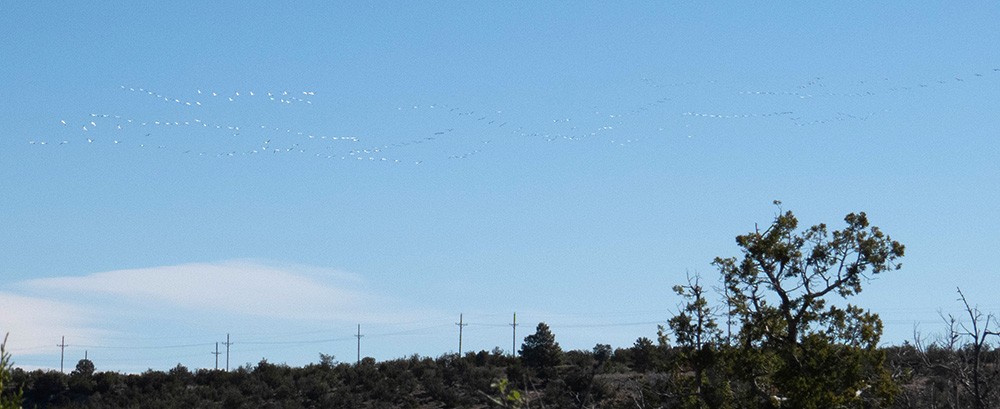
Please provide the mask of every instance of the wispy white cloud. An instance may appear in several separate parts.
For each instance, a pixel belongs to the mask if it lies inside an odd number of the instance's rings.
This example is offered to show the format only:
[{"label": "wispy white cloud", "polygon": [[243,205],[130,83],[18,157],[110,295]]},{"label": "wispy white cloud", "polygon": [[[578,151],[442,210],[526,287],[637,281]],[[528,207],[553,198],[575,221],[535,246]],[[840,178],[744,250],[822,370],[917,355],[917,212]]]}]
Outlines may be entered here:
[{"label": "wispy white cloud", "polygon": [[103,272],[77,277],[58,277],[29,280],[21,283],[24,289],[71,296],[107,298],[116,297],[128,300],[131,304],[151,308],[165,305],[169,307],[227,313],[288,320],[355,321],[359,320],[390,321],[400,319],[399,312],[389,311],[392,303],[357,288],[362,282],[357,276],[337,271],[300,266],[278,266],[249,261],[229,261],[216,263],[198,263]]},{"label": "wispy white cloud", "polygon": [[104,336],[106,332],[93,326],[98,315],[91,309],[69,303],[34,297],[0,292],[0,311],[4,312],[0,318],[0,337],[9,332],[8,346],[12,351],[24,354],[40,353],[57,349],[55,346],[64,335],[84,342],[93,342]]},{"label": "wispy white cloud", "polygon": [[[56,345],[65,335],[67,358],[77,359],[89,351],[105,369],[125,369],[132,371],[172,365],[181,360],[203,360],[214,341],[224,340],[230,331],[239,339],[233,353],[290,353],[287,348],[274,348],[270,343],[315,346],[326,350],[336,343],[318,343],[314,340],[349,338],[359,322],[369,331],[393,333],[427,325],[427,317],[436,313],[412,307],[412,302],[385,297],[367,289],[368,284],[357,275],[316,267],[238,260],[212,263],[197,263],[102,272],[79,276],[60,276],[6,283],[0,290],[0,333],[11,333],[9,345],[18,365],[50,367],[59,363],[60,350]],[[281,359],[308,361],[316,353],[305,351],[303,356],[288,355]]]}]

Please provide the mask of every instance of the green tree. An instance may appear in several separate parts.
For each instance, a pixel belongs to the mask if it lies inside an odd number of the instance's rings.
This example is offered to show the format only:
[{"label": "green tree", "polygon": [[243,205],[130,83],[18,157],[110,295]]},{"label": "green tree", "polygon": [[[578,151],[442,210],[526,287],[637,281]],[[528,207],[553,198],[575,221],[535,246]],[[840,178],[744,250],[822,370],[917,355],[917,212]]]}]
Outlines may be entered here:
[{"label": "green tree", "polygon": [[[4,340],[0,345],[0,409],[19,409],[22,405],[22,395],[20,387],[15,393],[9,384],[12,376],[11,371],[12,367],[11,356],[6,349],[7,338],[9,334],[5,334]],[[10,393],[6,390],[10,388]]]},{"label": "green tree", "polygon": [[95,370],[93,362],[88,359],[81,359],[77,364],[74,371],[71,372],[68,382],[69,388],[73,394],[86,396],[92,394],[94,386],[93,377]]},{"label": "green tree", "polygon": [[95,370],[95,365],[91,360],[87,359],[81,359],[77,364],[74,371],[72,371],[71,375],[76,376],[90,377],[94,374]]},{"label": "green tree", "polygon": [[544,374],[548,374],[549,370],[560,363],[562,355],[562,351],[548,325],[543,322],[537,325],[536,333],[526,336],[519,352],[525,365],[539,370]]},{"label": "green tree", "polygon": [[865,213],[850,213],[844,219],[847,225],[844,229],[830,232],[823,223],[798,232],[798,221],[791,212],[780,213],[780,202],[779,213],[765,231],[758,230],[736,237],[743,258],[716,258],[714,263],[722,273],[728,296],[727,303],[742,322],[739,334],[740,367],[749,392],[764,407],[781,405],[801,408],[851,406],[861,405],[861,391],[875,397],[868,402],[875,406],[884,406],[891,402],[892,383],[882,364],[885,355],[876,349],[883,328],[879,316],[849,304],[843,309],[826,303],[833,296],[850,297],[862,291],[862,283],[882,273],[901,268],[897,260],[904,255],[904,246],[870,224]]},{"label": "green tree", "polygon": [[[685,303],[680,308],[680,312],[668,321],[668,326],[673,334],[677,345],[699,351],[705,345],[720,343],[722,334],[715,319],[715,312],[709,305],[705,295],[705,290],[700,284],[700,276],[688,276],[687,285],[675,285],[672,290],[684,299]],[[665,343],[664,329],[660,328],[661,344]]]},{"label": "green tree", "polygon": [[595,369],[600,367],[610,360],[613,354],[613,348],[608,344],[596,344],[592,351],[593,357],[595,361],[594,365]]},{"label": "green tree", "polygon": [[[690,373],[692,377],[679,379],[677,383],[678,390],[676,394],[684,407],[695,408],[709,407],[709,402],[719,402],[720,398],[713,398],[724,385],[710,385],[708,381],[708,371],[714,365],[718,354],[718,347],[722,342],[722,332],[716,321],[716,312],[709,304],[705,296],[705,290],[700,283],[700,275],[688,276],[686,285],[677,285],[672,288],[684,301],[677,314],[668,321],[669,332],[673,334],[676,343],[679,368],[683,373]],[[666,347],[668,338],[667,329],[660,325],[658,333],[661,346]]]},{"label": "green tree", "polygon": [[651,339],[644,337],[639,337],[633,345],[629,353],[629,363],[632,369],[637,372],[643,373],[657,369],[662,361],[660,351]]}]

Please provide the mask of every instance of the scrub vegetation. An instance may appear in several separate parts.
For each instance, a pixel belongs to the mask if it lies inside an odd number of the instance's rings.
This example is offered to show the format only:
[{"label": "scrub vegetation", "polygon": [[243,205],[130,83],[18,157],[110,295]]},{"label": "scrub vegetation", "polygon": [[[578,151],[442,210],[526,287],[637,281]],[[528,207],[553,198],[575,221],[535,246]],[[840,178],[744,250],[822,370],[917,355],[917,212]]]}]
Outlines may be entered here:
[{"label": "scrub vegetation", "polygon": [[997,337],[995,318],[972,305],[959,290],[959,299],[968,315],[944,318],[946,334],[930,343],[919,335],[901,346],[879,346],[883,326],[878,314],[849,302],[873,277],[899,270],[906,247],[870,223],[865,213],[849,213],[838,231],[821,224],[800,230],[795,215],[779,208],[771,225],[736,237],[740,255],[714,259],[720,285],[706,286],[706,278],[692,274],[672,289],[682,300],[678,310],[666,317],[654,340],[644,337],[621,349],[598,343],[590,350],[563,351],[551,329],[543,322],[528,336],[515,356],[499,349],[429,357],[416,356],[379,362],[369,357],[357,363],[338,362],[333,356],[320,354],[318,363],[297,367],[263,361],[229,371],[189,369],[180,365],[165,372],[151,370],[138,375],[96,371],[93,362],[83,359],[69,375],[53,371],[11,369],[10,357],[5,351],[0,369],[1,407],[58,408],[108,408],[119,407],[176,408],[489,407],[520,408],[566,407],[601,408],[994,408],[1000,406],[1000,352],[993,347]]}]

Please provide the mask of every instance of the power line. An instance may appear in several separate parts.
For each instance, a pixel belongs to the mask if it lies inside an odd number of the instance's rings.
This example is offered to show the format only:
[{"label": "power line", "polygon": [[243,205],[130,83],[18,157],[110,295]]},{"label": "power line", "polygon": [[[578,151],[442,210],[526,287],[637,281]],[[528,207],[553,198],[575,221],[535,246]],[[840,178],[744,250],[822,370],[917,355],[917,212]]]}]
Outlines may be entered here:
[{"label": "power line", "polygon": [[[435,321],[441,324],[401,330],[363,334],[360,329],[361,324],[357,324],[355,334],[336,336],[314,339],[294,339],[301,335],[323,331],[305,332],[298,336],[289,334],[276,334],[253,340],[241,341],[241,344],[260,346],[256,350],[273,352],[282,352],[281,346],[305,346],[313,344],[349,341],[352,337],[356,339],[357,363],[361,361],[360,344],[363,337],[391,337],[395,338],[431,335],[438,337],[446,333],[444,327],[459,326],[459,356],[464,352],[464,330],[466,326],[492,327],[509,326],[512,331],[512,341],[511,356],[516,356],[518,347],[517,328],[530,323],[518,322],[515,312],[510,323],[489,322],[490,318],[485,322],[468,322],[464,320],[464,313],[460,313],[460,321],[451,323],[443,322],[444,316],[423,322]],[[227,337],[224,342],[193,343],[189,344],[139,345],[94,345],[75,344],[71,346],[90,349],[132,351],[149,351],[146,359],[173,359],[203,356],[204,352],[185,355],[184,349],[215,346],[215,352],[210,352],[216,357],[215,368],[219,369],[221,350],[219,343],[226,346],[226,362],[225,369],[229,372],[232,352],[243,352],[247,349],[238,347],[234,350],[231,333],[227,333]],[[561,328],[567,330],[575,329],[629,327],[662,324],[662,321],[624,321],[616,322],[612,319],[604,322],[590,323],[581,322],[574,319],[562,326],[557,322],[550,325],[556,332]],[[912,320],[900,319],[886,319],[882,322],[888,327],[907,325],[940,323],[937,319],[933,320],[919,319]],[[61,343],[54,345],[60,349],[60,371],[65,372],[65,349],[70,346],[65,341],[65,336],[61,336]],[[484,337],[497,337],[502,339],[502,333],[498,331],[492,335],[474,331],[473,336],[478,343]],[[112,356],[100,359],[105,362],[125,362],[129,360]],[[53,352],[51,343],[49,347],[40,346],[18,349],[24,351],[34,349],[40,350],[48,349]],[[485,314],[476,316],[482,318],[495,315]],[[164,354],[157,354],[152,351],[163,350]],[[384,324],[380,326],[387,329],[393,328]],[[275,337],[286,337],[285,340],[275,339]],[[168,339],[148,337],[144,339]],[[133,359],[137,359],[133,353]]]},{"label": "power line", "polygon": [[497,327],[495,328],[504,327],[509,327],[510,325],[509,323],[505,324],[499,324],[481,323],[471,322],[469,323],[465,323],[466,326],[488,327]]},{"label": "power line", "polygon": [[[516,350],[516,328],[524,324],[516,321],[516,312],[513,316],[513,322],[508,324],[480,322],[465,322],[463,312],[460,316],[460,322],[449,324],[443,324],[393,331],[364,334],[363,337],[394,337],[430,331],[452,325],[460,326],[462,346],[460,351],[464,352],[464,327],[471,326],[487,327],[491,328],[512,327],[513,346]],[[194,343],[155,345],[127,345],[77,344],[72,345],[81,348],[111,350],[162,350],[213,347],[217,342]],[[268,341],[256,340],[241,341],[241,344],[252,345],[287,345],[292,346],[344,341],[357,337],[356,333],[352,335],[313,339],[283,340]],[[638,321],[636,322],[614,322],[583,324],[550,324],[554,328],[595,328],[635,326],[659,324],[661,321]],[[920,320],[883,320],[887,323],[909,323],[918,322],[937,323],[937,320],[926,321]],[[44,350],[51,347],[39,345],[33,347],[15,348],[16,351]],[[217,343],[230,346],[229,353],[231,357],[233,344],[231,333],[227,333],[226,342]],[[54,346],[65,349],[70,344],[61,343]],[[156,339],[151,337],[146,339]]]},{"label": "power line", "polygon": [[431,329],[450,327],[450,324],[442,324],[428,327],[424,327],[411,329],[398,331],[371,334],[371,333],[365,335],[371,337],[394,336],[400,335],[411,334]]},{"label": "power line", "polygon": [[636,326],[645,325],[663,324],[663,321],[647,321],[645,322],[638,322],[616,323],[592,324],[581,324],[559,325],[552,325],[549,327],[556,328],[595,328],[618,327]]},{"label": "power line", "polygon": [[241,342],[242,345],[301,345],[321,343],[351,340],[355,336],[348,336],[350,337],[345,337],[321,339],[297,341],[251,341]]},{"label": "power line", "polygon": [[98,349],[110,349],[133,350],[146,350],[169,349],[175,349],[199,347],[208,346],[212,346],[211,341],[206,343],[186,344],[170,345],[148,346],[117,346],[95,345],[76,345],[74,346]]}]

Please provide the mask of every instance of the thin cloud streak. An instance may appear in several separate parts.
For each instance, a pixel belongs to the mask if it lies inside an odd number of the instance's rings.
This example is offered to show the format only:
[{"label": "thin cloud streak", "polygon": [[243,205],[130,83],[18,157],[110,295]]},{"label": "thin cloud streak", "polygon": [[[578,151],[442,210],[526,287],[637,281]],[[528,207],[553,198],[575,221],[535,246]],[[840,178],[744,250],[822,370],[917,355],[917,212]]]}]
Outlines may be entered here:
[{"label": "thin cloud streak", "polygon": [[[247,261],[229,261],[218,263],[197,263],[96,273],[79,277],[56,277],[23,281],[23,287],[36,291],[54,292],[67,295],[107,297],[120,297],[147,307],[165,305],[193,310],[209,310],[279,319],[300,320],[337,320],[338,316],[361,313],[374,304],[377,298],[342,283],[334,283],[327,277],[320,277],[315,268],[277,267]],[[343,279],[345,274],[330,274],[340,281],[357,281]]]},{"label": "thin cloud streak", "polygon": [[[406,327],[435,313],[408,307],[401,301],[377,295],[364,290],[365,281],[356,275],[316,267],[277,265],[255,261],[238,260],[212,263],[197,263],[102,272],[79,276],[50,277],[12,283],[0,293],[0,311],[14,311],[0,317],[0,332],[11,332],[9,345],[23,363],[43,365],[54,357],[58,363],[59,349],[56,345],[62,337],[75,349],[96,349],[105,360],[126,359],[129,352],[142,351],[143,360],[151,358],[151,352],[166,345],[213,342],[225,332],[257,332],[256,338],[300,341],[307,338],[327,337],[338,328],[348,330],[358,323],[393,330]],[[300,332],[311,328],[323,335],[305,335]],[[156,367],[157,362],[144,363]]]},{"label": "thin cloud streak", "polygon": [[0,319],[0,337],[9,332],[8,346],[12,352],[26,354],[38,353],[53,349],[63,335],[86,342],[93,342],[103,337],[107,332],[93,327],[98,315],[91,309],[70,303],[4,292],[0,292],[0,310],[5,312]]}]

